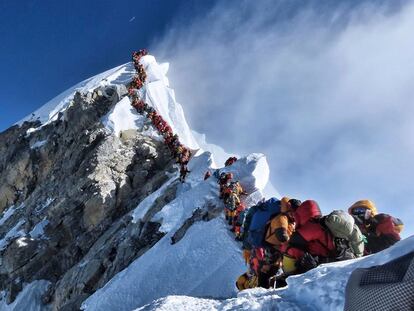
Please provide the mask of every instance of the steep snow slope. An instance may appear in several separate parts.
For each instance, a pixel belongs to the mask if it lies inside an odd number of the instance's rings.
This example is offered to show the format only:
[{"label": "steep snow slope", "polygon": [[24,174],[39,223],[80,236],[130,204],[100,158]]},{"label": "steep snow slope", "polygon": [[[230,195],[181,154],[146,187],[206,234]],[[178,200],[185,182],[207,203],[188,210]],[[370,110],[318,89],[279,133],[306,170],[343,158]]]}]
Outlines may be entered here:
[{"label": "steep snow slope", "polygon": [[[142,254],[125,269],[114,276],[108,283],[85,300],[82,306],[84,310],[184,310],[230,310],[235,309],[256,310],[341,310],[344,303],[344,287],[351,271],[357,267],[364,267],[382,263],[414,249],[414,236],[379,254],[358,260],[325,265],[303,275],[288,278],[288,288],[267,291],[259,289],[250,290],[237,294],[234,283],[238,275],[245,271],[240,246],[226,227],[222,214],[222,204],[218,199],[218,186],[214,177],[204,181],[203,176],[207,169],[216,170],[229,155],[220,147],[207,143],[204,136],[191,131],[186,121],[182,107],[177,103],[167,77],[168,64],[158,64],[153,56],[148,55],[141,59],[148,76],[147,84],[139,91],[149,105],[155,108],[172,127],[184,144],[199,151],[189,164],[190,173],[185,184],[177,183],[178,173],[169,173],[168,180],[157,190],[141,201],[135,209],[129,212],[131,224],[138,226],[147,221],[158,222],[164,236],[151,248]],[[40,120],[41,126],[26,131],[29,135],[57,119],[60,113],[68,109],[76,91],[92,94],[95,89],[102,86],[113,86],[120,88],[131,80],[134,73],[132,65],[128,63],[86,80],[61,94],[31,115],[19,122]],[[248,205],[253,204],[262,197],[263,192],[277,196],[276,190],[268,183],[269,168],[264,155],[254,154],[242,158],[230,167],[219,169],[224,172],[231,171],[251,195],[246,200]],[[161,141],[159,134],[132,108],[128,97],[122,97],[101,120],[109,134],[118,137],[130,130],[138,129],[142,134]],[[48,287],[48,281],[40,280],[25,285],[15,301],[8,306],[0,296],[0,310],[48,310],[49,306],[41,305],[41,296]],[[19,222],[0,241],[0,245],[7,245],[10,239],[24,235],[20,228],[23,224]],[[32,237],[42,235],[48,220],[43,220],[28,234]],[[6,222],[20,207],[9,207],[0,218],[0,223]],[[174,189],[174,199],[159,207],[158,199],[166,195]],[[30,146],[34,149],[41,148],[48,141],[42,140]]]},{"label": "steep snow slope", "polygon": [[[229,155],[219,147],[206,143],[205,138],[193,133],[186,122],[182,106],[176,102],[174,91],[170,88],[167,76],[168,64],[158,64],[153,56],[148,55],[140,59],[149,77],[140,92],[142,96],[171,126],[185,145],[199,151],[189,164],[190,173],[185,184],[177,183],[178,173],[171,174],[168,181],[156,191],[145,199],[131,213],[131,222],[139,225],[145,220],[161,223],[160,230],[165,236],[92,296],[83,304],[83,308],[89,310],[130,310],[164,296],[174,294],[222,298],[235,295],[234,280],[245,269],[239,244],[235,242],[233,235],[227,230],[222,214],[222,202],[218,200],[218,186],[214,177],[206,181],[202,180],[207,169],[215,170]],[[26,133],[28,137],[61,118],[73,103],[75,92],[81,92],[91,99],[97,87],[113,86],[120,90],[130,81],[134,73],[132,64],[125,64],[89,79],[64,92],[49,102],[31,115],[20,121],[21,126],[25,121],[40,121],[40,125],[29,129]],[[131,130],[137,129],[140,133],[161,141],[161,138],[141,115],[131,108],[129,98],[124,96],[119,102],[113,105],[109,111],[101,120],[108,134],[119,137]],[[253,154],[241,159],[231,167],[221,171],[232,171],[234,175],[252,195],[246,199],[249,204],[253,204],[262,197],[262,192],[268,182],[269,168],[265,157],[260,154]],[[32,301],[32,310],[48,309],[39,304],[41,293],[45,291],[46,283],[41,281],[24,285],[15,302],[6,308],[4,300],[0,298],[0,310],[15,310],[25,301]],[[159,208],[154,209],[158,199],[175,188],[175,199]],[[42,235],[46,219],[29,234],[35,236]],[[5,222],[15,210],[11,206],[2,217]],[[35,145],[32,148],[42,148],[47,142]],[[218,153],[217,160],[208,150]],[[18,230],[12,230],[13,237]],[[172,245],[172,239],[177,242]],[[25,235],[30,233],[20,232]]]},{"label": "steep snow slope", "polygon": [[[218,213],[221,213],[221,204],[218,198],[219,189],[215,178],[210,178],[206,181],[202,180],[202,172],[212,162],[207,152],[190,162],[190,169],[195,176],[190,175],[189,184],[184,184],[179,190],[180,194],[170,203],[154,216],[153,220],[159,221],[162,225],[160,229],[167,234],[157,244],[123,271],[116,276],[103,288],[90,297],[83,305],[83,310],[131,310],[136,307],[168,294],[181,294],[216,298],[229,297],[235,294],[234,281],[245,269],[239,244],[235,242],[234,237],[228,230],[222,217],[216,218],[208,222],[200,222],[193,225],[178,243],[171,245],[171,238],[185,220],[190,218],[195,208],[202,208],[206,206],[219,206]],[[238,160],[233,167],[224,170],[232,171],[248,191],[254,193],[265,185],[268,174],[268,167],[263,155],[255,154]],[[134,212],[134,221],[139,221],[140,216],[146,214],[147,202],[142,202]],[[182,188],[192,187],[188,190]]]},{"label": "steep snow slope", "polygon": [[[166,76],[169,67],[168,63],[158,64],[154,57],[150,55],[145,55],[140,61],[147,73],[147,81],[144,86],[140,91],[142,96],[148,104],[155,108],[171,126],[174,132],[180,136],[180,140],[187,146],[193,149],[198,149],[198,145],[185,119],[184,112],[181,105],[176,102],[174,90],[169,87],[169,82]],[[119,86],[129,83],[135,73],[132,63],[127,63],[85,80],[60,94],[30,115],[21,120],[16,124],[21,124],[26,121],[40,121],[43,126],[52,121],[57,119],[59,113],[64,111],[69,105],[74,96],[75,92],[88,93],[99,87],[112,85]],[[133,108],[129,106],[129,98],[125,97],[111,112],[104,120],[108,128],[118,135],[121,130],[139,128],[141,124],[135,123],[143,117],[137,115]]]},{"label": "steep snow slope", "polygon": [[348,279],[353,270],[360,267],[368,267],[383,264],[408,253],[414,251],[414,236],[411,236],[388,249],[376,254],[359,259],[323,265],[302,275],[294,276],[287,279],[288,286],[284,288],[276,290],[265,290],[260,288],[242,291],[234,298],[221,301],[210,299],[199,299],[191,297],[179,296],[171,296],[160,299],[150,304],[135,310],[136,311],[151,311],[156,310],[161,311],[184,310],[270,310],[274,311],[279,310],[324,310],[329,311],[338,310],[343,310],[344,306],[344,299],[345,287]]},{"label": "steep snow slope", "polygon": [[59,112],[63,112],[69,105],[76,91],[83,93],[87,93],[100,86],[115,85],[121,85],[130,81],[134,73],[134,69],[131,63],[127,63],[104,72],[81,82],[63,92],[48,102],[30,115],[21,120],[16,124],[21,124],[26,121],[32,121],[39,120],[44,125],[52,121],[57,119]]}]

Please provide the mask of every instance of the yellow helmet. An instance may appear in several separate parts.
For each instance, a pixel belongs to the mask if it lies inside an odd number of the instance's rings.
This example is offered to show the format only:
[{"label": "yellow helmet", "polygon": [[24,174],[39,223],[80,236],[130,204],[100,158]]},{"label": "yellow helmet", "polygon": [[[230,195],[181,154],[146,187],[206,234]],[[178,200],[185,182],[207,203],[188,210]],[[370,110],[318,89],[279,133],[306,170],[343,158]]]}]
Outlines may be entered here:
[{"label": "yellow helmet", "polygon": [[371,212],[371,216],[375,216],[378,213],[375,205],[372,201],[364,199],[365,200],[360,200],[354,203],[348,210],[349,214],[353,214],[353,211],[358,208],[362,208],[369,209]]}]

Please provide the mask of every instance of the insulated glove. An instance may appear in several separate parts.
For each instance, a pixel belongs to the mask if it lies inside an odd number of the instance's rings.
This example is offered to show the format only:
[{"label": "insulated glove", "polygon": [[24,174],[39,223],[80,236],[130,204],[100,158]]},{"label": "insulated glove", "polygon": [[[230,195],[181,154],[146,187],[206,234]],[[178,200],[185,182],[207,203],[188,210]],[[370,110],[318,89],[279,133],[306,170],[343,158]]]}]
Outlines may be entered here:
[{"label": "insulated glove", "polygon": [[305,252],[305,253],[302,257],[299,262],[299,268],[304,271],[307,271],[317,267],[319,264],[319,260],[318,256],[313,256],[307,252]]}]

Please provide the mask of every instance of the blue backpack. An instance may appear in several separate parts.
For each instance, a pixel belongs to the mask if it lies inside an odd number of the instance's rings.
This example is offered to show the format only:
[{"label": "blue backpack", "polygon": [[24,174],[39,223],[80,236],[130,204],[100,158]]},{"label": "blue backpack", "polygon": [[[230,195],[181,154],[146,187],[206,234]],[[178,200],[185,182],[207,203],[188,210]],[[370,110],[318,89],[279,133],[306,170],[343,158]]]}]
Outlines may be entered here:
[{"label": "blue backpack", "polygon": [[246,238],[246,241],[249,246],[255,248],[264,246],[264,238],[266,231],[266,225],[269,220],[281,212],[281,201],[275,198],[271,198],[264,202],[259,204],[254,207],[255,209],[253,215],[251,216],[251,220]]}]

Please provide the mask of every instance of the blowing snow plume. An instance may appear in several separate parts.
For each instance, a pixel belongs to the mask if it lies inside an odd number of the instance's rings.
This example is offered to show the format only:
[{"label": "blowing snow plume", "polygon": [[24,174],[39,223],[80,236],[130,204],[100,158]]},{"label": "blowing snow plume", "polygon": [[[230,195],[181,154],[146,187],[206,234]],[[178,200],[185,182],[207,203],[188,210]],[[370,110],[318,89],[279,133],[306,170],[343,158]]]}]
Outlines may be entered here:
[{"label": "blowing snow plume", "polygon": [[[405,220],[405,234],[412,234],[412,222],[408,216],[412,184],[414,148],[411,137],[414,132],[413,119],[414,108],[409,102],[414,94],[411,84],[414,74],[412,30],[414,26],[414,6],[411,1],[402,6],[394,2],[389,4],[366,1],[360,4],[324,5],[314,2],[304,8],[291,1],[238,2],[219,4],[202,17],[176,24],[156,45],[157,54],[170,60],[172,64],[170,75],[180,100],[184,103],[192,128],[208,135],[211,140],[241,154],[245,154],[254,150],[263,152],[268,156],[272,170],[272,181],[282,193],[303,198],[314,198],[319,201],[325,212],[334,208],[346,208],[357,199],[368,198],[376,201],[381,211],[391,213]],[[189,87],[187,81],[199,81]]]}]

